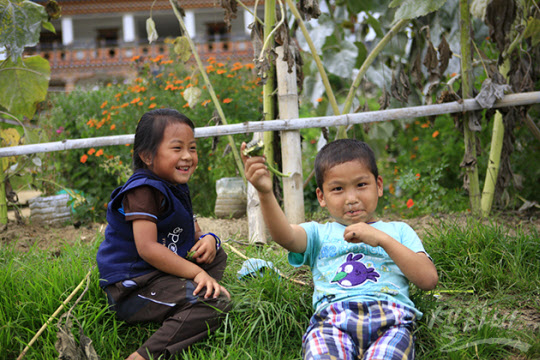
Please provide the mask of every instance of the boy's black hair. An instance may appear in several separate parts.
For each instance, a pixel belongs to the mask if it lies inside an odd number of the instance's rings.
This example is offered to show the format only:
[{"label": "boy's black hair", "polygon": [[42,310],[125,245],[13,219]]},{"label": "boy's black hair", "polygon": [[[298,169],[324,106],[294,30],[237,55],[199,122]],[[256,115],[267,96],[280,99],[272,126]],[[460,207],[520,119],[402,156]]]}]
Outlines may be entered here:
[{"label": "boy's black hair", "polygon": [[318,188],[322,191],[323,189],[324,176],[329,169],[335,166],[346,162],[358,160],[368,167],[375,177],[376,180],[379,175],[374,152],[367,143],[353,139],[340,139],[326,144],[317,154],[315,160],[315,175]]},{"label": "boy's black hair", "polygon": [[167,126],[174,123],[179,123],[188,125],[193,131],[195,128],[193,122],[185,115],[173,109],[155,109],[144,114],[137,125],[133,149],[133,170],[148,168],[139,155],[146,153],[150,155],[152,159],[155,157],[158,148],[163,138],[164,132]]}]

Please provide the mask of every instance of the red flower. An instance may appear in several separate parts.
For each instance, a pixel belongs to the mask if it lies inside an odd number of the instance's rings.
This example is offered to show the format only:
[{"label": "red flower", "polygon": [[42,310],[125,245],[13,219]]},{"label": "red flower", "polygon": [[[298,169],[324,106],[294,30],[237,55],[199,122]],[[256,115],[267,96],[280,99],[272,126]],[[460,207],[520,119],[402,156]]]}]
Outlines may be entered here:
[{"label": "red flower", "polygon": [[414,201],[410,198],[408,199],[406,204],[407,208],[410,208],[414,206]]}]

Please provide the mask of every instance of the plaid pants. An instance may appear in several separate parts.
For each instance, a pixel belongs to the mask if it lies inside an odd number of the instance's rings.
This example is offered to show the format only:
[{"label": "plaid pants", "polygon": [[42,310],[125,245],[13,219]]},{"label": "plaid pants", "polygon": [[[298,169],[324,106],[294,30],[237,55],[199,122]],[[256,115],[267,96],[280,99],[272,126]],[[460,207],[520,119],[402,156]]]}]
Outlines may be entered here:
[{"label": "plaid pants", "polygon": [[366,360],[385,359],[406,359],[410,360],[414,359],[414,343],[412,331],[414,327],[416,316],[412,310],[394,303],[383,301],[373,301],[369,302],[342,302],[334,303],[312,316],[308,329],[303,337],[302,349],[305,360],[343,360],[362,359]]}]

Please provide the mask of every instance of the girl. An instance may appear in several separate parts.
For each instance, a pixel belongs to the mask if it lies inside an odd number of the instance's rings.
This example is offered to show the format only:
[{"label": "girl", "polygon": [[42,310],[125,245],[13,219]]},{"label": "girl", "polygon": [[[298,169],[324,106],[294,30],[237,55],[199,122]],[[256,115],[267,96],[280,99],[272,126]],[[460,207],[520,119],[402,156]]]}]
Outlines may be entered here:
[{"label": "girl", "polygon": [[163,324],[138,350],[129,356],[128,360],[157,358],[162,355],[169,357],[205,337],[219,326],[222,317],[229,309],[230,293],[219,284],[226,266],[227,255],[220,247],[220,240],[215,234],[202,232],[194,219],[187,183],[197,166],[198,160],[193,122],[188,118],[173,109],[156,109],[143,115],[136,130],[133,152],[134,173],[124,185],[113,191],[108,207],[105,237],[98,250],[97,261],[100,274],[100,285],[106,292],[109,304],[119,318],[129,323],[156,322]]}]

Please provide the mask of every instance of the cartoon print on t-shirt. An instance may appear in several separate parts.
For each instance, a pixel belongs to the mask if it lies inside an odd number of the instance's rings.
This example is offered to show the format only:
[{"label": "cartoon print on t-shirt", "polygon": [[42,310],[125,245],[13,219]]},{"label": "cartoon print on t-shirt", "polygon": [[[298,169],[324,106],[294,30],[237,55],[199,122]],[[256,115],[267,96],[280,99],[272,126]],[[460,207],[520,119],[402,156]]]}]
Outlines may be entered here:
[{"label": "cartoon print on t-shirt", "polygon": [[338,269],[335,276],[331,282],[347,288],[360,285],[369,279],[375,283],[380,275],[374,268],[367,268],[362,262],[358,261],[363,258],[363,254],[354,255],[353,253],[349,253],[346,259],[346,262],[341,265]]}]

